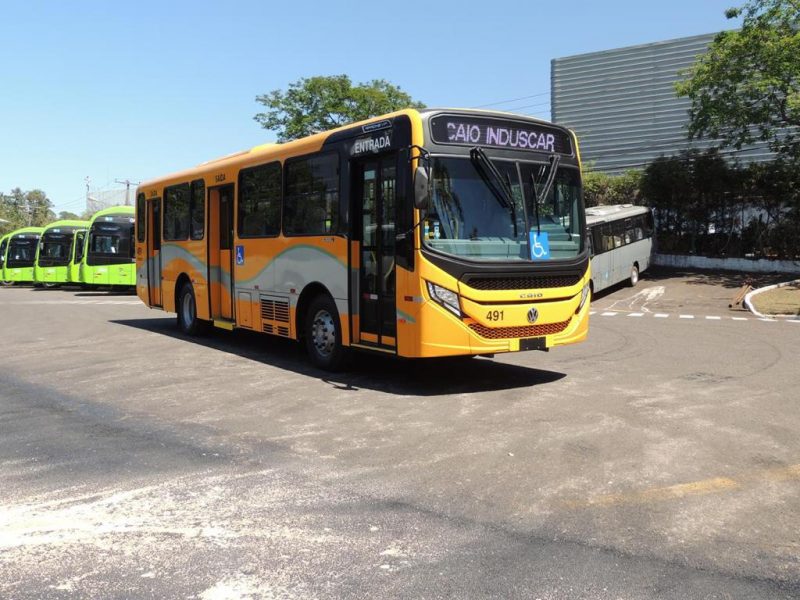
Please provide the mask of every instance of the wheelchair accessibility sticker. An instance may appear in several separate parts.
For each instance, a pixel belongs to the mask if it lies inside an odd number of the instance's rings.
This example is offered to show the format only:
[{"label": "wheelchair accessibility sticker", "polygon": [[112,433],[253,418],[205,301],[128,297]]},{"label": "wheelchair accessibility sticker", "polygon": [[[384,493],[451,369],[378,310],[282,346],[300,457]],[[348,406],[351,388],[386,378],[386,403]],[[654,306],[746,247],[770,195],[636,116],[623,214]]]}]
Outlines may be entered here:
[{"label": "wheelchair accessibility sticker", "polygon": [[244,263],[245,252],[244,251],[244,246],[240,245],[236,245],[236,264],[239,265],[243,265]]},{"label": "wheelchair accessibility sticker", "polygon": [[550,252],[549,241],[547,232],[543,232],[529,231],[529,244],[531,260],[550,260]]}]

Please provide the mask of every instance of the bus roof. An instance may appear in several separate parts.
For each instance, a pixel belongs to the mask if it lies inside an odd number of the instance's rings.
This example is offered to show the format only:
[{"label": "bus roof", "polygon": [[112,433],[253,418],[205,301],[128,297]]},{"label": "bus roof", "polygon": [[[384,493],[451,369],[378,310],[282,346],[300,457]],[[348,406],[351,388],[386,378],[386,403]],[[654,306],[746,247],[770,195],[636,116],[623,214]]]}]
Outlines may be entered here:
[{"label": "bus roof", "polygon": [[45,229],[41,227],[25,227],[10,232],[6,235],[10,236],[14,236],[20,234],[33,233],[37,233],[41,234]]},{"label": "bus roof", "polygon": [[90,221],[78,220],[58,220],[60,221],[55,221],[48,224],[43,228],[45,232],[50,229],[58,227],[81,227],[86,228],[90,225]]},{"label": "bus roof", "polygon": [[588,225],[621,219],[648,213],[651,210],[647,207],[630,204],[599,206],[586,208],[586,221]]},{"label": "bus roof", "polygon": [[427,108],[425,109],[404,109],[357,122],[349,123],[333,129],[313,134],[309,136],[282,143],[266,143],[203,162],[194,167],[144,181],[138,186],[137,191],[145,188],[149,188],[173,181],[198,178],[212,166],[221,168],[241,162],[247,162],[260,155],[268,155],[278,150],[287,155],[300,155],[317,151],[329,137],[337,132],[403,115],[418,119],[422,116],[443,112],[461,113],[479,116],[528,121],[532,123],[543,124],[567,131],[570,131],[563,126],[525,115],[499,111],[461,108]]},{"label": "bus roof", "polygon": [[90,224],[100,217],[112,215],[121,215],[132,216],[135,214],[135,210],[133,206],[121,205],[107,208],[98,211],[91,217]]}]

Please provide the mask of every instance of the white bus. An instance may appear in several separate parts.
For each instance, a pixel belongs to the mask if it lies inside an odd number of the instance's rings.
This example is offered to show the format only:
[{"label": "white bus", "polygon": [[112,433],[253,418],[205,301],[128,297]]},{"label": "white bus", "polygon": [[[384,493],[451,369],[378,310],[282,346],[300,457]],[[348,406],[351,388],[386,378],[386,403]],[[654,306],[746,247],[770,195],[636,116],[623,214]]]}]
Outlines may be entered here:
[{"label": "white bus", "polygon": [[649,267],[653,245],[654,223],[651,210],[646,207],[625,204],[586,208],[586,215],[588,242],[591,254],[591,291],[595,293],[616,284],[627,280],[631,286],[636,286],[640,273]]}]

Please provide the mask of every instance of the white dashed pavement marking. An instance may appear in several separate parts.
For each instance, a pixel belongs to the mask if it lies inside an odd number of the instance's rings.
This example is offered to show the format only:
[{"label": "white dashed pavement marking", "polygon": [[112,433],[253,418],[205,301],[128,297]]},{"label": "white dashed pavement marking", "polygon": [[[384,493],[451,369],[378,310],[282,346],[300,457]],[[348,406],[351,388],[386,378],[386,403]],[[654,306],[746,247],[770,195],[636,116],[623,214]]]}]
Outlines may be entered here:
[{"label": "white dashed pavement marking", "polygon": [[636,318],[651,317],[661,319],[668,319],[675,316],[679,319],[690,320],[701,319],[709,321],[719,321],[728,320],[739,321],[758,320],[768,322],[778,322],[782,320],[795,323],[800,323],[800,319],[795,319],[763,318],[755,319],[746,317],[730,316],[708,315],[672,314],[664,313],[636,312],[612,311],[599,312],[590,310],[589,315],[597,315],[605,317],[613,317],[619,315]]}]

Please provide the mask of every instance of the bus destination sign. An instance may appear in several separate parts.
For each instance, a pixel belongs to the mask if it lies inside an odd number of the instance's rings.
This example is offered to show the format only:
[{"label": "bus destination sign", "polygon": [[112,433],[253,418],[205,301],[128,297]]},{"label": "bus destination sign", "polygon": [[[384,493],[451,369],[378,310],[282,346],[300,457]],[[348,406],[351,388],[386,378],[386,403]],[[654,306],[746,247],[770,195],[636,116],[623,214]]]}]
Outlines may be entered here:
[{"label": "bus destination sign", "polygon": [[434,143],[445,144],[479,146],[517,150],[533,151],[571,155],[572,147],[569,135],[561,130],[537,124],[529,124],[512,121],[463,116],[438,116],[431,120],[432,135]]}]

